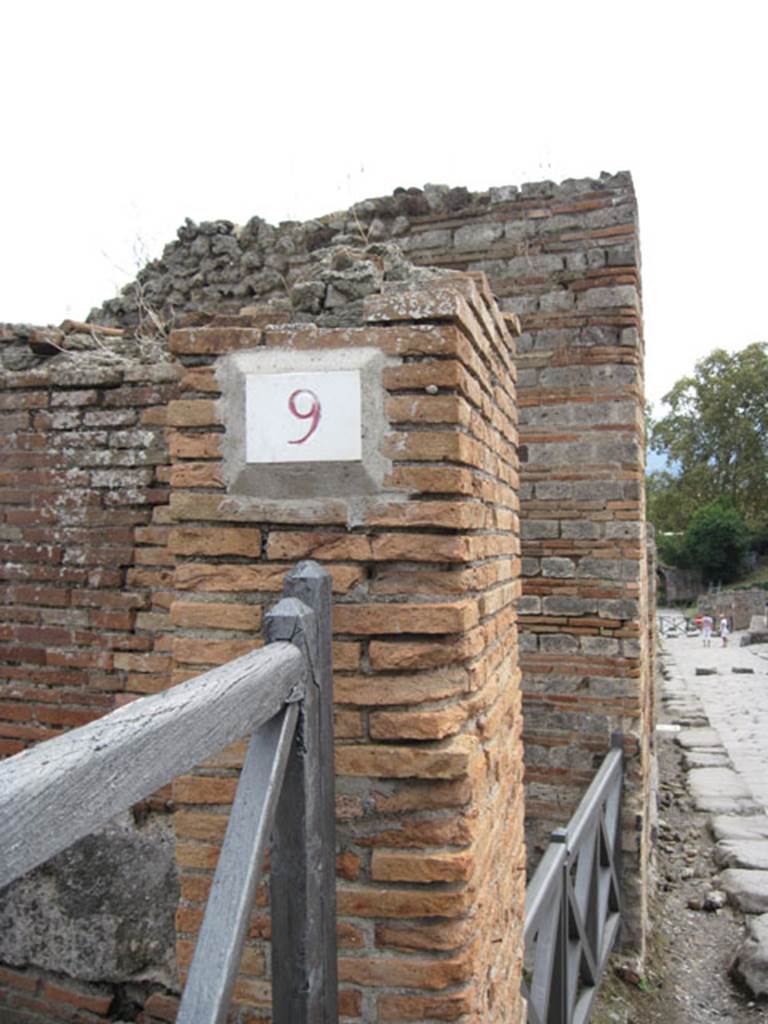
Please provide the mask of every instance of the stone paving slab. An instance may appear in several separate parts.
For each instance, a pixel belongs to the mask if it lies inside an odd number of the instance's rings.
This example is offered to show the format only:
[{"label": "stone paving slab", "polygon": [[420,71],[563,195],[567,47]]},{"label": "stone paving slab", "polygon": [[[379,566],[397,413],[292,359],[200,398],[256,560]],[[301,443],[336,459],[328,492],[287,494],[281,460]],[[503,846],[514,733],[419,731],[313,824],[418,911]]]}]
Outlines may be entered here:
[{"label": "stone paving slab", "polygon": [[715,747],[722,748],[723,744],[719,734],[715,729],[711,728],[702,727],[687,729],[676,737],[676,743],[681,746],[688,749],[697,748],[708,748]]},{"label": "stone paving slab", "polygon": [[762,914],[747,919],[747,939],[739,951],[734,963],[734,972],[757,998],[768,996],[768,914]]},{"label": "stone paving slab", "polygon": [[670,717],[672,724],[676,724],[688,729],[708,727],[709,723],[707,718],[703,715],[699,704],[693,705],[684,704],[675,702],[677,703],[665,705],[665,713]]},{"label": "stone paving slab", "polygon": [[687,769],[717,767],[732,767],[729,757],[725,751],[693,749],[695,750],[685,750],[683,757]]},{"label": "stone paving slab", "polygon": [[709,721],[701,715],[700,710],[696,711],[686,705],[678,704],[665,706],[665,713],[670,716],[673,723],[685,726],[687,728],[707,727]]},{"label": "stone paving slab", "polygon": [[733,868],[728,868],[721,873],[720,880],[721,888],[727,893],[729,901],[745,913],[752,914],[764,914],[768,912],[768,871]]},{"label": "stone paving slab", "polygon": [[688,776],[689,789],[694,797],[721,797],[739,800],[751,799],[751,794],[748,788],[740,777],[731,767],[702,767],[692,769]]},{"label": "stone paving slab", "polygon": [[755,814],[762,810],[762,806],[750,798],[736,798],[712,795],[694,798],[694,804],[697,810],[711,814],[728,814],[750,816]]},{"label": "stone paving slab", "polygon": [[716,814],[754,815],[763,809],[754,801],[749,790],[737,772],[729,767],[702,767],[691,769],[688,774],[688,786],[696,808],[704,812]]},{"label": "stone paving slab", "polygon": [[728,841],[763,839],[768,839],[768,815],[755,815],[750,817],[721,815],[713,818],[710,823],[710,827],[716,839]]},{"label": "stone paving slab", "polygon": [[764,839],[751,839],[722,841],[717,844],[714,854],[715,861],[722,867],[742,868],[744,869],[768,871],[768,842]]}]

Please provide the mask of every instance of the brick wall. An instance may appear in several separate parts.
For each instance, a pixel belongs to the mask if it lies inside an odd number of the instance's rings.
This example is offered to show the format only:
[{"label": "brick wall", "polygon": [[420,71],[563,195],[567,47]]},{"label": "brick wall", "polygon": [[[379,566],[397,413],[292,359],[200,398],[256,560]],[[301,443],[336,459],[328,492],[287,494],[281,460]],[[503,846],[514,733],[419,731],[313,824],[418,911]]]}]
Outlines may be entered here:
[{"label": "brick wall", "polygon": [[527,833],[532,860],[543,847],[549,829],[566,822],[607,747],[611,730],[620,729],[626,736],[628,784],[625,794],[625,877],[632,939],[642,947],[650,842],[650,745],[653,709],[643,479],[643,356],[636,204],[627,175],[612,180],[554,187],[543,183],[476,212],[470,224],[452,229],[452,251],[429,255],[438,264],[486,269],[502,307],[519,313],[523,324],[517,357],[520,416],[523,592],[521,607],[521,660],[524,676]]},{"label": "brick wall", "polygon": [[[466,297],[445,304],[367,307],[382,325],[359,327],[396,362],[387,370],[388,410],[398,443],[390,485],[401,496],[377,518],[351,520],[344,503],[325,502],[322,510],[243,511],[239,499],[222,512],[216,365],[227,352],[265,343],[264,323],[313,318],[314,286],[306,276],[327,243],[396,238],[416,264],[486,273],[502,310],[523,320],[516,360],[520,417],[522,556],[521,652],[524,675],[529,849],[534,860],[551,826],[564,824],[618,727],[624,732],[629,760],[625,839],[633,940],[641,948],[650,835],[650,743],[653,720],[651,590],[646,560],[642,475],[642,333],[636,203],[628,174],[471,193],[439,187],[406,191],[303,225],[187,225],[159,263],[142,272],[142,295],[159,310],[236,309],[268,298],[272,312],[219,319],[171,336],[172,357],[185,364],[184,396],[171,404],[167,459],[161,440],[166,405],[175,387],[170,368],[67,356],[24,370],[6,358],[2,398],[6,445],[2,499],[4,644],[0,750],[5,754],[111,708],[115,702],[156,690],[251,647],[265,603],[278,593],[286,566],[307,554],[330,563],[342,614],[336,652],[340,683],[378,681],[362,692],[371,702],[342,701],[336,723],[341,744],[351,750],[453,748],[483,715],[473,710],[471,666],[485,658],[483,619],[502,621],[493,604],[517,576],[503,545],[508,526],[516,533],[515,477],[506,478],[487,452],[510,441],[477,426],[493,412],[510,372],[507,357],[465,320],[478,301],[468,280],[453,283]],[[466,826],[469,798],[486,800],[488,777],[474,775],[471,757],[453,779],[394,781],[384,774],[344,773],[338,785],[343,842],[339,867],[345,891],[376,892],[398,881],[376,877],[399,849],[461,855],[450,868],[468,877],[432,883],[401,881],[404,892],[478,894],[478,833]],[[410,991],[410,1010],[390,987],[368,983],[386,960],[416,963],[431,951],[471,972],[485,953],[464,951],[463,925],[453,917],[424,932],[415,922],[397,927],[350,913],[341,936],[355,971],[371,960],[368,981],[347,975],[344,1007],[364,1019],[381,1009],[384,1019],[417,1019],[431,998],[437,1018],[484,1004],[489,987],[455,980],[439,996]],[[181,961],[189,957],[208,869],[224,824],[219,799],[232,787],[230,755],[179,786],[179,853],[184,896],[179,915]],[[394,642],[373,633],[357,606],[412,603],[417,596],[423,634]],[[240,990],[255,1005],[265,999],[265,953],[255,944]],[[312,332],[290,334],[291,345],[344,344],[362,336]],[[116,323],[137,319],[135,288],[102,311]],[[403,813],[404,819],[375,831],[371,816]],[[491,524],[486,509],[498,506],[510,513]],[[174,529],[165,500],[172,473]],[[414,704],[395,683],[416,685]],[[365,288],[350,297],[362,308]],[[513,711],[512,742],[521,718]],[[267,927],[257,916],[254,937]]]},{"label": "brick wall", "polygon": [[[344,329],[214,326],[175,331],[170,348],[188,366],[181,399],[169,405],[173,526],[169,544],[177,559],[171,618],[174,624],[174,679],[180,680],[252,647],[264,607],[276,598],[286,572],[297,559],[315,557],[331,570],[334,586],[340,1008],[343,1020],[522,1020],[519,996],[523,878],[521,723],[514,602],[518,596],[517,463],[512,339],[484,285],[465,277],[432,291],[378,296],[368,301],[366,325]],[[319,350],[371,346],[387,354],[383,377],[389,426],[383,446],[392,466],[382,494],[352,501],[333,498],[294,502],[228,496],[223,486],[218,368],[224,352],[258,347]],[[180,965],[190,960],[241,752],[236,748],[175,784],[177,846],[182,896],[178,919]],[[263,888],[237,986],[237,997],[256,1011],[268,1003],[268,925]]]},{"label": "brick wall", "polygon": [[163,686],[171,660],[158,627],[168,614],[165,593],[170,585],[164,542],[169,469],[163,434],[165,408],[178,383],[174,366],[103,365],[84,354],[54,358],[28,370],[0,373],[2,416],[2,469],[0,479],[1,598],[4,606],[0,660],[0,754],[7,755],[103,714],[127,695]]},{"label": "brick wall", "polygon": [[419,203],[387,219],[379,199],[359,206],[354,213],[363,230],[395,234],[410,259],[418,264],[485,272],[502,309],[519,315],[523,327],[516,358],[520,429],[523,599],[520,608],[525,730],[527,838],[531,863],[536,863],[551,828],[565,824],[607,749],[611,732],[619,728],[626,736],[628,783],[625,794],[625,883],[630,911],[630,940],[642,948],[650,845],[650,746],[653,718],[649,583],[645,556],[643,414],[643,347],[637,206],[629,174],[561,183],[544,182],[469,195],[450,190],[392,197],[400,204]]},{"label": "brick wall", "polygon": [[[528,840],[531,863],[536,863],[551,828],[565,824],[618,728],[625,734],[628,763],[625,846],[630,905],[636,906],[630,937],[641,946],[646,871],[650,855],[649,819],[653,707],[649,580],[645,560],[643,414],[643,340],[637,203],[629,173],[585,179],[500,187],[479,193],[443,186],[406,189],[303,224],[290,223],[274,228],[255,217],[239,232],[229,222],[187,223],[159,261],[142,271],[142,289],[161,310],[236,309],[250,301],[269,300],[275,310],[309,309],[303,279],[322,246],[395,240],[414,264],[485,273],[502,311],[519,314],[523,328],[517,358],[520,415],[523,584],[521,641],[524,681]],[[136,297],[131,287],[99,312],[114,322],[131,322],[136,316]]]},{"label": "brick wall", "polygon": [[[124,1013],[134,1014],[137,1008],[133,993],[118,990],[117,996],[113,985],[82,983],[57,973],[28,968],[21,970],[0,966],[0,1018],[4,1024],[55,1024],[66,1022],[74,1024],[100,1024],[122,1018]],[[177,1001],[158,991],[141,1000],[141,1011],[138,1016],[129,1018],[139,1024],[166,1024],[175,1020]]]},{"label": "brick wall", "polygon": [[[518,314],[523,328],[517,347],[520,446],[523,599],[520,608],[525,730],[527,837],[530,863],[535,865],[551,828],[565,824],[608,747],[612,730],[623,731],[628,756],[624,838],[629,941],[643,948],[651,841],[651,740],[653,731],[652,588],[647,572],[644,482],[644,355],[637,203],[629,174],[562,182],[543,182],[473,194],[457,189],[410,190],[382,200],[370,200],[327,221],[339,231],[384,237],[394,235],[414,264],[485,272],[502,310]],[[287,267],[300,277],[301,257],[297,252]]]},{"label": "brick wall", "polygon": [[[107,352],[78,352],[43,359],[28,347],[27,331],[5,328],[0,334],[0,415],[2,455],[0,474],[0,590],[3,612],[0,628],[0,758],[92,720],[136,695],[167,684],[171,661],[162,625],[168,618],[169,577],[166,547],[169,458],[164,441],[165,410],[178,385],[177,371],[168,361],[148,365]],[[0,994],[0,1018],[10,1024],[57,1020],[90,1021],[113,1019],[161,986],[150,963],[146,980],[126,995],[125,972],[116,964],[109,978],[94,982],[87,947],[109,922],[111,899],[119,903],[120,894],[101,890],[85,899],[86,909],[77,909],[81,885],[76,876],[103,869],[105,850],[140,848],[145,832],[126,825],[117,842],[81,847],[0,893]],[[154,838],[165,834],[167,791],[149,801],[140,816],[151,816]],[[116,958],[140,967],[143,934],[124,958],[122,940],[107,932]],[[88,920],[91,937],[78,953],[72,947]],[[114,858],[109,869],[113,887],[122,865]],[[153,958],[162,961],[163,949],[156,949]],[[52,346],[38,342],[49,357]],[[110,958],[100,947],[98,960]]]}]

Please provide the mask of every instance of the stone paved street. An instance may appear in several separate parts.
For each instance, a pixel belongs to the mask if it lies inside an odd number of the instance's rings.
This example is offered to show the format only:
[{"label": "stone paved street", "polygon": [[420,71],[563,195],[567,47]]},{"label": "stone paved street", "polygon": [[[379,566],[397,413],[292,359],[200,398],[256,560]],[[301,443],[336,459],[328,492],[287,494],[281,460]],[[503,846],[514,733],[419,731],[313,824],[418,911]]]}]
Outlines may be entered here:
[{"label": "stone paved street", "polygon": [[706,648],[699,636],[672,635],[663,640],[662,698],[673,723],[688,773],[688,787],[696,809],[710,814],[709,826],[717,842],[714,852],[715,863],[722,869],[717,883],[733,907],[744,914],[745,940],[734,962],[734,975],[758,997],[768,997],[768,644],[740,646],[741,633],[733,633],[725,647],[718,636]]},{"label": "stone paved street", "polygon": [[[689,689],[700,701],[711,726],[717,731],[733,765],[752,797],[768,811],[768,645],[738,646],[742,633],[735,632],[729,639],[727,647],[723,648],[719,637],[713,637],[710,647],[704,647],[699,637],[676,637],[665,640],[664,645]],[[716,675],[696,675],[696,668],[715,669]],[[734,668],[752,672],[733,672]]]}]

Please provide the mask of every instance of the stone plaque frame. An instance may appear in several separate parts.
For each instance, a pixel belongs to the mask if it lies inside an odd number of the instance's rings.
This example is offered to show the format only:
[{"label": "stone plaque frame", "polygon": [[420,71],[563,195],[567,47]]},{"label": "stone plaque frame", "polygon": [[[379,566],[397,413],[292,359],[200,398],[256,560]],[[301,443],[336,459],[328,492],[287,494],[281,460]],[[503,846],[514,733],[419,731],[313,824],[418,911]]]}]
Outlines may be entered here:
[{"label": "stone plaque frame", "polygon": [[[353,497],[379,493],[392,463],[381,453],[382,441],[389,428],[385,415],[382,371],[388,360],[379,349],[363,347],[320,350],[266,349],[234,353],[220,362],[216,375],[221,385],[220,413],[226,431],[222,445],[224,477],[228,493],[264,499],[308,500],[325,497]],[[247,461],[246,424],[246,381],[250,375],[328,373],[338,371],[354,371],[359,373],[360,382],[362,459],[354,461],[302,461],[255,463]]]}]

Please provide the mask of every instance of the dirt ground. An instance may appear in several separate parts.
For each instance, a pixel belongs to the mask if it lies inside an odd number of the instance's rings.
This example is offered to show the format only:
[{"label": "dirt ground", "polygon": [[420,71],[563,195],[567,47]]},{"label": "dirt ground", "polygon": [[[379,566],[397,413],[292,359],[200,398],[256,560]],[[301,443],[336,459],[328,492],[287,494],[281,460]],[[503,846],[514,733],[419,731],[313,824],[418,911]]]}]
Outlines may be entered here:
[{"label": "dirt ground", "polygon": [[741,915],[727,906],[717,910],[691,909],[702,906],[710,892],[717,889],[717,868],[712,858],[713,840],[707,825],[708,815],[694,810],[687,791],[680,752],[670,733],[659,733],[658,738],[660,785],[659,837],[656,869],[658,885],[651,909],[652,926],[643,973],[637,972],[629,958],[616,953],[605,974],[591,1024],[706,1024],[717,1020],[743,1024],[768,1020],[768,1002],[755,1003],[748,994],[738,988],[729,977],[729,967],[741,943],[744,931]]}]

